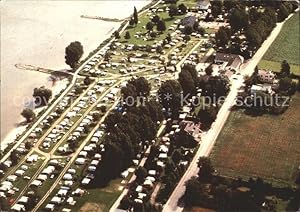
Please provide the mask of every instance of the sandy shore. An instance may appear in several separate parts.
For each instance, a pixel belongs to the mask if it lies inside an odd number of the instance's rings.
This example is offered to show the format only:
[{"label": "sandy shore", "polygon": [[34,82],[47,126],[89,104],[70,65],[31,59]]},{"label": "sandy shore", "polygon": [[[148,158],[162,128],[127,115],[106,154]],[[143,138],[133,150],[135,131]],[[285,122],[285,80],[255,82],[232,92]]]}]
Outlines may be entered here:
[{"label": "sandy shore", "polygon": [[[22,134],[26,129],[28,125],[20,125],[9,131],[9,132],[1,141],[1,150],[4,150],[6,147],[7,149],[8,144],[13,143],[14,143],[17,136]],[[65,90],[69,82],[67,79],[63,79],[63,80],[56,81],[54,85],[51,87],[49,88],[52,90],[53,98],[63,90]],[[43,109],[47,107],[47,106],[43,107],[42,107],[34,109],[35,114],[38,115]],[[25,121],[25,119],[20,117],[20,119],[16,122],[20,123]],[[53,99],[54,98],[50,99],[53,100]]]},{"label": "sandy shore", "polygon": [[83,59],[113,32],[120,26],[120,23],[110,22],[80,18],[81,15],[101,16],[111,18],[125,18],[132,14],[134,5],[139,10],[151,1],[124,1],[25,1],[21,3],[13,1],[1,1],[1,90],[1,143],[3,148],[4,142],[12,142],[17,134],[24,131],[24,127],[16,127],[16,125],[24,119],[19,115],[27,102],[31,101],[33,89],[44,85],[49,88],[56,89],[58,85],[52,88],[51,82],[47,81],[48,75],[36,72],[20,70],[14,67],[16,63],[27,64],[57,70],[69,68],[64,61],[65,47],[71,42],[76,40],[81,42],[84,47],[84,52]]}]

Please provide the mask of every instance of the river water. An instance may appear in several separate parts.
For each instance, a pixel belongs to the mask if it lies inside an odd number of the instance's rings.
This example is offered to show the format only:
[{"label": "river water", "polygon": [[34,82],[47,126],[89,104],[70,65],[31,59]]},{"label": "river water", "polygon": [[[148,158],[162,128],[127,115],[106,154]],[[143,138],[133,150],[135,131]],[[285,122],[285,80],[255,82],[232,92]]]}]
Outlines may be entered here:
[{"label": "river water", "polygon": [[64,61],[65,48],[70,42],[75,41],[81,42],[84,48],[84,57],[88,55],[90,51],[94,49],[116,29],[119,27],[120,23],[80,18],[81,15],[99,16],[113,18],[125,18],[132,14],[134,5],[138,9],[145,6],[150,1],[131,1],[127,0],[123,1],[1,1],[1,105],[1,141],[9,137],[8,134],[24,119],[19,115],[25,105],[32,99],[33,88],[45,85],[51,89],[53,85],[47,74],[17,69],[14,64],[23,64],[52,69],[57,70],[68,68]]}]

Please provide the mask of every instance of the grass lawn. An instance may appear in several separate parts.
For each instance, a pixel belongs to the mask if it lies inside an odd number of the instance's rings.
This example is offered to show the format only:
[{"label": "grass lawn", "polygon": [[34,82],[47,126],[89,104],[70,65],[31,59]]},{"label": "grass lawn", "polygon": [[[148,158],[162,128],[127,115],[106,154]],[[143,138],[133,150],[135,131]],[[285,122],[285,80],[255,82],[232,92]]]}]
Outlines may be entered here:
[{"label": "grass lawn", "polygon": [[[294,16],[289,19],[284,25],[280,33],[274,42],[268,50],[264,56],[263,59],[259,65],[265,67],[270,64],[270,68],[274,71],[279,68],[280,71],[280,63],[284,60],[288,61],[290,65],[296,65],[292,69],[293,72],[300,75],[300,53],[299,20],[299,11]],[[274,64],[271,62],[278,62],[279,64],[275,63]]]},{"label": "grass lawn", "polygon": [[284,114],[278,116],[266,115],[255,117],[244,114],[241,110],[232,112],[224,128],[219,137],[211,155],[215,167],[221,175],[232,177],[241,177],[247,179],[251,176],[254,177],[261,177],[277,185],[294,185],[294,182],[299,164],[300,158],[300,115],[299,111],[300,103],[300,93],[296,93],[293,97],[290,107]]},{"label": "grass lawn", "polygon": [[98,188],[92,189],[88,189],[87,192],[89,193],[79,198],[76,198],[77,204],[76,202],[75,206],[71,207],[72,211],[91,211],[93,207],[97,207],[102,211],[108,211],[117,199],[121,193],[115,186],[120,184],[119,180],[120,179],[111,181],[109,186],[102,189],[96,189]]},{"label": "grass lawn", "polygon": [[[275,72],[280,72],[281,68],[281,62],[278,62],[266,60],[261,60],[259,63],[259,68],[271,70]],[[290,64],[290,68],[291,72],[295,74],[296,75],[300,76],[300,65],[298,65]]]},{"label": "grass lawn", "polygon": [[[145,13],[140,16],[139,17],[139,23],[135,26],[128,26],[125,31],[121,34],[121,38],[119,40],[120,42],[125,43],[140,45],[151,45],[156,41],[158,41],[164,39],[168,33],[172,33],[174,31],[169,31],[168,28],[173,24],[175,20],[180,19],[185,16],[183,15],[175,16],[174,18],[170,18],[167,12],[158,12],[159,17],[165,21],[166,26],[166,30],[160,34],[154,39],[144,41],[142,36],[138,39],[133,36],[137,33],[136,32],[146,33],[148,31],[143,27],[150,21],[150,17]],[[127,39],[124,38],[126,31],[129,31],[131,38],[127,40]],[[154,31],[156,31],[156,26],[154,26]]]}]

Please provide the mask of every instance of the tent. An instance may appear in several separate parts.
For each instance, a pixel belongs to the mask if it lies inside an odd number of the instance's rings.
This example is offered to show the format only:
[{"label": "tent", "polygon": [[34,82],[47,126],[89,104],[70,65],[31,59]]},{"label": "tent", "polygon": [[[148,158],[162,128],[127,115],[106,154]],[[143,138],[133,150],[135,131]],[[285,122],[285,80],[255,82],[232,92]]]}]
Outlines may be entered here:
[{"label": "tent", "polygon": [[14,211],[25,211],[26,210],[24,205],[20,204],[16,204],[12,206],[11,210]]},{"label": "tent", "polygon": [[82,185],[88,185],[90,183],[91,179],[85,177],[82,181],[82,183],[81,181]]},{"label": "tent", "polygon": [[68,173],[64,175],[63,178],[65,180],[72,180],[73,178],[71,174]]}]

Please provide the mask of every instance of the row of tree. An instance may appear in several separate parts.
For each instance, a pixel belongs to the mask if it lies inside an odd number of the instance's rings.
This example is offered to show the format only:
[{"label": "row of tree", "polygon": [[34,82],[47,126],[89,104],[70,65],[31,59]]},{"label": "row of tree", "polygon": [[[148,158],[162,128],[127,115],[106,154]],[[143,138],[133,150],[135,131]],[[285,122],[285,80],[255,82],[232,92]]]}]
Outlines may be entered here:
[{"label": "row of tree", "polygon": [[[289,199],[289,210],[297,210],[300,205],[296,202],[299,200],[299,188],[295,190],[288,188],[283,188],[277,189],[272,187],[272,185],[264,181],[260,178],[255,179],[251,178],[247,181],[243,181],[241,178],[235,179],[228,179],[215,174],[215,170],[210,159],[205,157],[201,157],[198,164],[199,168],[198,178],[194,177],[186,183],[186,190],[183,199],[186,207],[199,206],[222,211],[260,211],[263,209],[275,211],[277,203],[276,198],[282,196],[286,199]],[[271,198],[267,196],[274,196]]]},{"label": "row of tree", "polygon": [[151,141],[155,138],[157,129],[157,122],[160,122],[163,118],[162,109],[160,104],[154,100],[146,100],[150,92],[150,86],[146,79],[142,77],[141,78],[133,79],[129,81],[126,87],[122,88],[121,92],[124,100],[125,99],[130,96],[135,97],[139,96],[144,97],[143,104],[139,105],[135,104],[130,106],[123,104],[125,112],[126,113],[116,112],[111,113],[105,120],[106,132],[105,140],[104,141],[105,151],[102,156],[102,160],[97,169],[95,185],[105,185],[112,179],[119,176],[121,172],[132,164],[132,160],[137,157],[135,156],[142,152],[150,145]]}]

